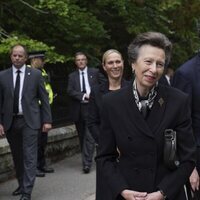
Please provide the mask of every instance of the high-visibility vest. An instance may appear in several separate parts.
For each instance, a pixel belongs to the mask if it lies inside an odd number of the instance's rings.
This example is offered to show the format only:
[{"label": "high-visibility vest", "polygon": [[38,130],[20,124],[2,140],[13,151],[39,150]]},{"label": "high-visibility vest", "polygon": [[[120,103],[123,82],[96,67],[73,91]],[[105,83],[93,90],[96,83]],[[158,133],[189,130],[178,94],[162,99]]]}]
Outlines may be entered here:
[{"label": "high-visibility vest", "polygon": [[[48,94],[49,98],[49,104],[52,104],[53,102],[54,95],[53,92],[52,88],[50,84],[49,78],[47,72],[46,72],[43,68],[38,70],[41,70],[43,79],[44,79],[44,82],[45,88]],[[31,67],[31,65],[26,65],[29,67]]]},{"label": "high-visibility vest", "polygon": [[47,72],[43,69],[41,69],[42,73],[42,74],[44,81],[45,88],[48,94],[49,98],[49,104],[52,104],[53,102],[53,92],[52,88],[50,84],[49,78]]}]

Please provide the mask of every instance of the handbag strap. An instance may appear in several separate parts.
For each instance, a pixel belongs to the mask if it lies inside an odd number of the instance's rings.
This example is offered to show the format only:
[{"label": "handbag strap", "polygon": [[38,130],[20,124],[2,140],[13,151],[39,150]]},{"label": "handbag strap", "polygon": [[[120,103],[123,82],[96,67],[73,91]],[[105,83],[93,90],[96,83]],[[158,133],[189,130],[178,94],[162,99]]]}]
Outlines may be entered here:
[{"label": "handbag strap", "polygon": [[176,142],[177,144],[176,137],[176,131],[175,131],[171,129],[166,129],[164,133],[165,140],[164,153],[164,161],[166,165],[170,168],[174,168],[172,167],[175,166],[177,167],[179,164],[179,162],[176,157],[177,146]]}]

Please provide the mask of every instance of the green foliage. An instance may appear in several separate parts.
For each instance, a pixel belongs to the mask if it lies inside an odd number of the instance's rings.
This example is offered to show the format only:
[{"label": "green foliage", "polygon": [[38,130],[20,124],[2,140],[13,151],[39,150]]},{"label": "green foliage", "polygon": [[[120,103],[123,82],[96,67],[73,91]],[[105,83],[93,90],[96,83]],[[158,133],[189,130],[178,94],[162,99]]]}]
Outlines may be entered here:
[{"label": "green foliage", "polygon": [[68,6],[69,2],[68,0],[62,1],[64,0],[39,0],[39,4],[34,6],[37,8],[44,9],[46,9],[50,11],[50,12],[59,16],[65,17],[68,16],[69,8]]},{"label": "green foliage", "polygon": [[47,52],[46,57],[46,62],[50,63],[54,63],[59,62],[63,63],[67,60],[66,59],[63,55],[60,55],[58,54],[54,51],[55,47],[50,47],[45,44],[42,42],[31,39],[25,36],[23,36],[11,35],[9,38],[1,40],[0,51],[0,55],[6,54],[5,55],[5,56],[9,54],[10,48],[11,47],[17,44],[21,44],[26,46],[29,52],[34,51],[40,50],[44,50]]},{"label": "green foliage", "polygon": [[30,50],[35,50],[43,49],[47,50],[47,61],[51,63],[72,61],[75,51],[83,51],[88,54],[92,65],[97,67],[101,62],[101,57],[104,51],[110,48],[115,48],[122,52],[125,62],[127,59],[127,47],[131,40],[139,33],[146,31],[157,31],[162,32],[167,35],[174,44],[174,48],[172,60],[172,66],[175,68],[194,54],[199,48],[200,42],[197,31],[197,22],[199,22],[200,4],[200,0],[106,0],[19,0],[9,0],[11,1],[1,0],[0,5],[0,64],[3,65],[8,61],[8,53],[10,46],[16,42],[26,44]]}]

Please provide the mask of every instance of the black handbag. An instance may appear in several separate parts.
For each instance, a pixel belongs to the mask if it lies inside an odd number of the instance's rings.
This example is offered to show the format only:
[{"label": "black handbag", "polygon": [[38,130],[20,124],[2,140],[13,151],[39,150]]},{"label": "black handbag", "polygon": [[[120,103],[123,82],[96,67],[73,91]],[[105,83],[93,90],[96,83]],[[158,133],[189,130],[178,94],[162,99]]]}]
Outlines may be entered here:
[{"label": "black handbag", "polygon": [[171,170],[172,170],[176,169],[179,165],[180,163],[177,156],[177,144],[176,131],[175,131],[171,129],[166,129],[164,132],[164,164]]}]

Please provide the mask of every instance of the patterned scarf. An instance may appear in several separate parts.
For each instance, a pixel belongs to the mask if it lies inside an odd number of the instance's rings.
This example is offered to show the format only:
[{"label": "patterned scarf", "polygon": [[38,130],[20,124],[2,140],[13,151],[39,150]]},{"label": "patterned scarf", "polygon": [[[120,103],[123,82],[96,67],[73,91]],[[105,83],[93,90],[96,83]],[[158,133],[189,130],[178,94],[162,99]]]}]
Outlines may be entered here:
[{"label": "patterned scarf", "polygon": [[136,82],[134,79],[133,86],[133,92],[135,99],[136,104],[140,112],[142,110],[142,106],[145,104],[148,109],[151,109],[153,105],[155,97],[156,97],[157,93],[156,88],[158,84],[158,83],[152,88],[148,95],[148,99],[144,100],[140,100],[139,97],[137,90]]}]

